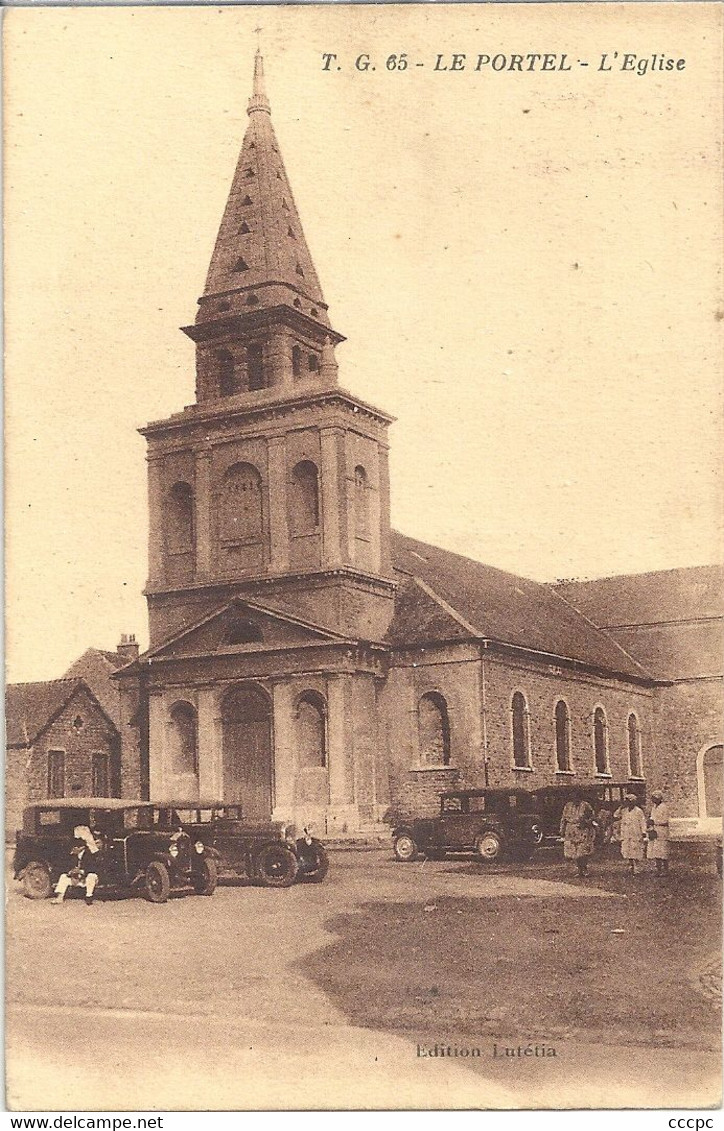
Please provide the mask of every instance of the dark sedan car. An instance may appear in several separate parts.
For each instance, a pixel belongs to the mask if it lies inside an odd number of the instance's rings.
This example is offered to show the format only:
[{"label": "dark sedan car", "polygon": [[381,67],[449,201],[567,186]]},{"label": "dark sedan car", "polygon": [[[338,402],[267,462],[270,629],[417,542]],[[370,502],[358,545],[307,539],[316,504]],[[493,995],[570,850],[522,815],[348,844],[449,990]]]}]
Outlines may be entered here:
[{"label": "dark sedan car", "polygon": [[417,818],[399,822],[393,830],[394,854],[400,862],[411,862],[421,854],[433,859],[441,859],[448,853],[475,853],[481,861],[490,862],[506,859],[528,860],[542,839],[540,816],[533,807],[530,793],[523,790],[489,788],[445,792],[441,794],[439,815],[433,818]]},{"label": "dark sedan car", "polygon": [[329,869],[328,855],[322,843],[305,828],[301,837],[296,836],[293,828],[280,822],[267,822],[257,825],[245,824],[241,805],[218,802],[196,802],[189,800],[165,803],[157,807],[157,825],[167,829],[182,828],[194,842],[201,842],[214,854],[220,873],[227,877],[244,878],[271,887],[289,887],[298,879],[318,883],[323,881]]},{"label": "dark sedan car", "polygon": [[24,810],[23,828],[16,833],[14,876],[22,881],[24,894],[33,900],[49,897],[59,877],[67,868],[79,830],[85,830],[98,847],[99,888],[143,892],[149,901],[163,904],[172,892],[191,888],[199,895],[212,895],[218,882],[215,858],[201,841],[193,842],[184,831],[157,828],[154,821],[155,806],[149,802],[102,798],[63,798],[34,803]]}]

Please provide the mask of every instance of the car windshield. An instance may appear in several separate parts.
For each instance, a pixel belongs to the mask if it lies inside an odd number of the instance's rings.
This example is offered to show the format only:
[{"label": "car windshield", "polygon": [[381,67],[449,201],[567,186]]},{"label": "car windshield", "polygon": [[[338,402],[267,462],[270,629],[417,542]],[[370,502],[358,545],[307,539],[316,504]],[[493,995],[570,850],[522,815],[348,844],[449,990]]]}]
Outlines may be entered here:
[{"label": "car windshield", "polygon": [[444,797],[442,800],[442,811],[446,813],[461,812],[463,811],[463,803],[461,798],[457,797]]},{"label": "car windshield", "polygon": [[152,824],[152,810],[144,807],[123,809],[123,827],[126,831],[143,830],[147,830],[151,828]]},{"label": "car windshield", "polygon": [[108,836],[118,835],[122,830],[124,826],[123,816],[123,811],[98,809],[90,811],[89,816],[90,825],[93,830],[103,835]]},{"label": "car windshield", "polygon": [[182,824],[192,824],[198,822],[198,810],[191,808],[182,808],[180,809],[175,809],[173,812],[178,821]]},{"label": "car windshield", "polygon": [[165,830],[171,829],[175,831],[181,828],[182,824],[192,822],[194,818],[192,810],[181,810],[171,807],[162,806],[153,810],[153,825]]},{"label": "car windshield", "polygon": [[58,827],[61,823],[61,818],[59,810],[41,810],[38,814],[38,823],[41,828],[52,827]]},{"label": "car windshield", "polygon": [[227,806],[215,810],[215,817],[235,821],[241,820],[241,806]]}]

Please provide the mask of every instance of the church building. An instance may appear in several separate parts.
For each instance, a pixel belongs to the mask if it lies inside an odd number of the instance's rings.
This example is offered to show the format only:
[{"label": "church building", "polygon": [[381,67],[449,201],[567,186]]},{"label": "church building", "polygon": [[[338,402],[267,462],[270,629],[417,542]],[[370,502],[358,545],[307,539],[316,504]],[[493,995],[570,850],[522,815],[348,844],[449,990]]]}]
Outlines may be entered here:
[{"label": "church building", "polygon": [[[340,385],[335,350],[344,337],[332,326],[272,125],[261,56],[257,53],[247,129],[195,320],[183,329],[196,347],[196,403],[146,428],[150,522],[148,584],[150,649],[119,671],[124,795],[241,801],[247,820],[310,820],[328,836],[373,831],[389,810],[434,810],[441,788],[487,785],[534,787],[562,782],[630,781],[677,790],[676,756],[657,762],[660,687],[670,684],[633,645],[577,606],[594,598],[573,588],[540,585],[391,531],[387,415]],[[709,805],[721,813],[721,716],[711,710],[696,741],[714,750]],[[696,750],[691,787],[676,798],[682,816],[699,817]]]}]

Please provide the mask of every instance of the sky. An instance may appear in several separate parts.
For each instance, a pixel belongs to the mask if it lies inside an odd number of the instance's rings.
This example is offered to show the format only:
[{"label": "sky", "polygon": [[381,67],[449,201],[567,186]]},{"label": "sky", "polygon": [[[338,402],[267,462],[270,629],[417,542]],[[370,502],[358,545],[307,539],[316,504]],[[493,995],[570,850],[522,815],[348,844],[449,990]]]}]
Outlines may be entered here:
[{"label": "sky", "polygon": [[[89,646],[113,649],[123,631],[146,641],[147,504],[142,426],[193,401],[194,347],[178,328],[193,321],[246,123],[257,25],[261,33],[274,126],[334,327],[348,338],[337,350],[342,385],[397,417],[390,434],[393,525],[410,535],[538,580],[602,576],[718,561],[721,541],[721,12],[712,5],[519,5],[307,8],[15,9],[5,13],[5,167],[7,664],[11,681],[56,678]],[[475,71],[478,55],[565,54],[572,71]],[[685,60],[684,69],[643,74],[619,69],[623,52]],[[387,69],[387,58],[405,52],[407,69]],[[451,71],[451,53],[465,54],[465,70]],[[360,54],[369,54],[375,71],[354,68]],[[604,52],[614,70],[597,70]],[[325,72],[323,52],[338,56]]]}]

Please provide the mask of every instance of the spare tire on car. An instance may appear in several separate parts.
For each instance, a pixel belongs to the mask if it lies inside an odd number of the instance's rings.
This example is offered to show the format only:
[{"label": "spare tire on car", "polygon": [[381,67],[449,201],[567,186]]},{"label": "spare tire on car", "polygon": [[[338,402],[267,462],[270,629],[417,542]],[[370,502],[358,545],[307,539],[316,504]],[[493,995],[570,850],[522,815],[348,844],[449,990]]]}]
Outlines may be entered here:
[{"label": "spare tire on car", "polygon": [[48,867],[44,862],[33,860],[28,863],[24,870],[22,879],[24,895],[29,899],[38,900],[48,898],[53,890],[51,878]]},{"label": "spare tire on car", "polygon": [[504,852],[504,847],[502,839],[499,833],[493,829],[487,829],[478,835],[475,844],[475,849],[478,859],[486,863],[490,863],[499,861],[503,858]]},{"label": "spare tire on car", "polygon": [[407,833],[402,833],[395,837],[393,845],[394,854],[398,861],[403,862],[412,862],[416,860],[418,856],[418,848],[414,839]]}]

